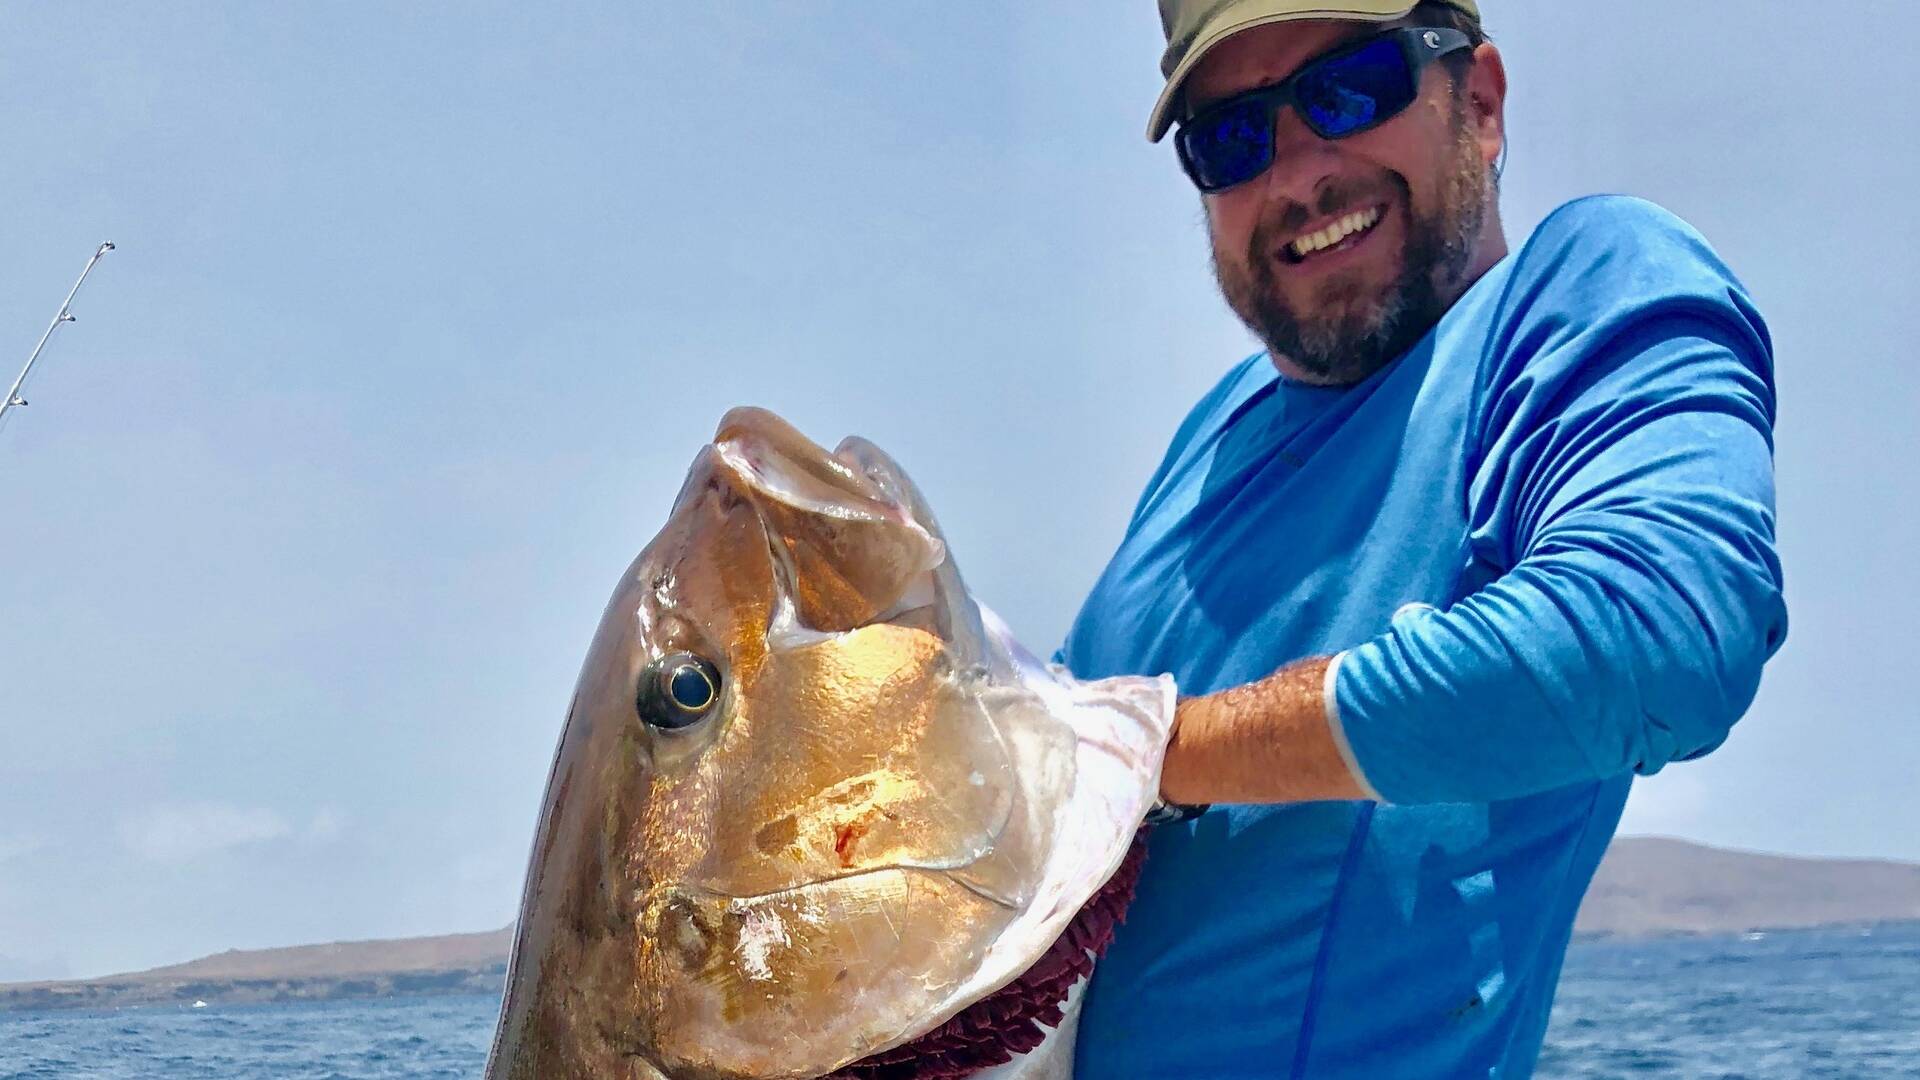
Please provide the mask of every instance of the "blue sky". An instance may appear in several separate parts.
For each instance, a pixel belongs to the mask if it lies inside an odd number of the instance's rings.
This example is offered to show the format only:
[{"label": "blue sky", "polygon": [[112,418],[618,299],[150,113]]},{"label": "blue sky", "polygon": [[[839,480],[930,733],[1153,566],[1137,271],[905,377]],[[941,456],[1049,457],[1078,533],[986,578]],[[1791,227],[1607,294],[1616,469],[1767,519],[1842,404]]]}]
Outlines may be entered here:
[{"label": "blue sky", "polygon": [[[1038,649],[1056,643],[1184,409],[1253,344],[1213,293],[1197,202],[1165,148],[1141,138],[1161,45],[1151,3],[703,5],[342,3],[10,4],[0,32],[0,361],[9,380],[96,243],[115,240],[0,439],[0,979],[102,974],[222,949],[496,927],[512,917],[538,798],[577,664],[615,577],[658,525],[692,455],[730,404],[767,404],[822,440],[862,432],[903,460],[936,505],[970,581]],[[1911,137],[1916,68],[1886,61],[1883,27],[1905,9],[1883,0],[1829,23],[1801,4],[1616,3],[1599,22],[1567,5],[1486,3],[1513,77],[1505,217],[1517,237],[1564,199],[1603,190],[1653,197],[1700,226],[1757,294],[1779,346],[1781,535],[1794,626],[1753,710],[1721,752],[1640,786],[1628,827],[1746,848],[1920,859],[1920,738],[1909,613],[1920,609],[1920,376],[1911,357],[1920,332],[1920,153]]]}]

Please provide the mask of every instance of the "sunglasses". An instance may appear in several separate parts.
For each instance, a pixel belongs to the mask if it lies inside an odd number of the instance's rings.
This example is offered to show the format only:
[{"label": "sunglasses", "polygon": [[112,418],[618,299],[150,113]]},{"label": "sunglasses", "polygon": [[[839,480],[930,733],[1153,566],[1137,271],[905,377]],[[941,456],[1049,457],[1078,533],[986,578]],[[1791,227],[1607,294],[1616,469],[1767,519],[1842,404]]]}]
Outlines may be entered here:
[{"label": "sunglasses", "polygon": [[1465,33],[1454,29],[1410,27],[1388,31],[1313,59],[1282,82],[1244,93],[1207,107],[1182,122],[1174,140],[1183,167],[1201,192],[1221,192],[1258,176],[1273,164],[1275,153],[1275,124],[1278,111],[1291,105],[1315,134],[1332,141],[1367,131],[1404,111],[1417,97],[1421,74],[1432,61],[1472,45]]}]

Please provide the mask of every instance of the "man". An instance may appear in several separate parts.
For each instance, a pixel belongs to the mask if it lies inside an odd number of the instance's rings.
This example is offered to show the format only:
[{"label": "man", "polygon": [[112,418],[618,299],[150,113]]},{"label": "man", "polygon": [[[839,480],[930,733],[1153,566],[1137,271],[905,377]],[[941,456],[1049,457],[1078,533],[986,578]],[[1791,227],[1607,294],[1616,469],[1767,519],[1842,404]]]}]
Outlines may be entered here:
[{"label": "man", "polygon": [[1532,1071],[1576,908],[1617,823],[1632,776],[1711,751],[1747,706],[1786,626],[1773,539],[1771,342],[1743,289],[1695,231],[1651,204],[1622,198],[1586,199],[1560,209],[1510,252],[1496,206],[1507,78],[1471,0],[1161,0],[1168,80],[1149,127],[1157,140],[1176,122],[1179,159],[1202,193],[1221,291],[1268,350],[1237,365],[1185,420],[1059,655],[1080,676],[1172,671],[1185,693],[1162,781],[1166,800],[1213,809],[1155,830],[1137,902],[1088,991],[1076,1063],[1079,1077],[1513,1077]]}]

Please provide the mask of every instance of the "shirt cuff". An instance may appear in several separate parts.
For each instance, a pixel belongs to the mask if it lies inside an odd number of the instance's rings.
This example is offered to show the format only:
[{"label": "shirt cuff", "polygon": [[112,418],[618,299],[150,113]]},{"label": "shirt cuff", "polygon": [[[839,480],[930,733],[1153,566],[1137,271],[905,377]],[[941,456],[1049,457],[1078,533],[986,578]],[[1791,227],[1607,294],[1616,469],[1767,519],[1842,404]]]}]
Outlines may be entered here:
[{"label": "shirt cuff", "polygon": [[1339,668],[1348,654],[1344,651],[1335,655],[1327,666],[1323,681],[1322,694],[1323,708],[1328,726],[1342,761],[1365,794],[1366,799],[1379,803],[1386,802],[1362,770],[1346,733],[1342,719],[1336,690]]}]

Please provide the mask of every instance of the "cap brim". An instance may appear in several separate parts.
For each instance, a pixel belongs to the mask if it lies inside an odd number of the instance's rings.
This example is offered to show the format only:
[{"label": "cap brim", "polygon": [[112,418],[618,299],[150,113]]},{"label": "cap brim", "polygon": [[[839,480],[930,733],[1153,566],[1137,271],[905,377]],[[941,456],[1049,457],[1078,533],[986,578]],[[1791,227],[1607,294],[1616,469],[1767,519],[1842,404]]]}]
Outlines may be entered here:
[{"label": "cap brim", "polygon": [[1151,142],[1159,142],[1171,127],[1184,80],[1209,51],[1233,35],[1255,27],[1288,21],[1331,20],[1386,22],[1405,17],[1417,6],[1417,0],[1354,0],[1341,6],[1329,6],[1324,3],[1303,5],[1300,0],[1267,0],[1241,5],[1232,17],[1214,26],[1206,26],[1169,76],[1149,118],[1147,136]]}]

